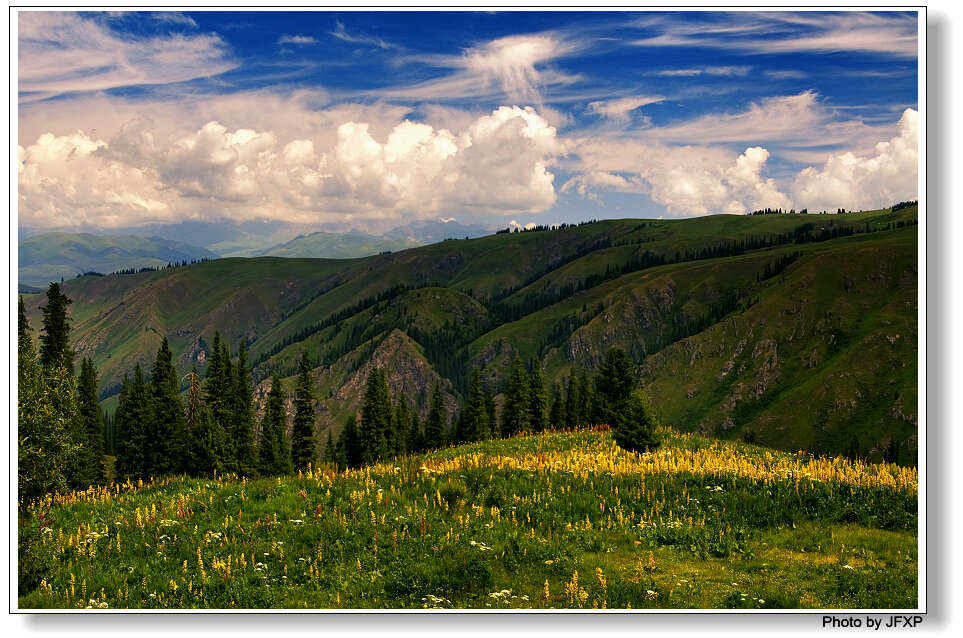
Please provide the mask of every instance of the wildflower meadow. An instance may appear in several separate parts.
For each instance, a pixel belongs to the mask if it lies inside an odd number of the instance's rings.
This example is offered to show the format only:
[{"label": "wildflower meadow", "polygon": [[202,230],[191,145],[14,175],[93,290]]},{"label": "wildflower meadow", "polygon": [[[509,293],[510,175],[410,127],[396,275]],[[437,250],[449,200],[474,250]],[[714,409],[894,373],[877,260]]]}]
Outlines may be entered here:
[{"label": "wildflower meadow", "polygon": [[342,471],[323,466],[291,476],[246,480],[227,475],[205,479],[172,477],[51,494],[30,504],[21,519],[20,536],[38,539],[20,559],[31,586],[20,591],[20,609],[224,609],[257,608],[314,609],[390,608],[573,609],[856,608],[907,609],[917,606],[917,469],[795,454],[663,431],[661,448],[641,454],[620,449],[606,428],[584,431],[553,431],[471,444]]}]

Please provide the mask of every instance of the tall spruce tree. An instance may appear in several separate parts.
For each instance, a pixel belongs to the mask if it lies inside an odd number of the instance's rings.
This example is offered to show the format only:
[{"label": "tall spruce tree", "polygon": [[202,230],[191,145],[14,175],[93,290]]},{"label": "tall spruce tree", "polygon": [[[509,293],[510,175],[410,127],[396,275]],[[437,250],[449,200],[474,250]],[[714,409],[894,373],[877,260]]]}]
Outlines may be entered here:
[{"label": "tall spruce tree", "polygon": [[178,382],[172,360],[172,354],[166,337],[164,337],[156,355],[151,374],[151,410],[149,447],[146,452],[147,460],[147,471],[156,476],[186,471],[187,432],[182,404],[180,399]]},{"label": "tall spruce tree", "polygon": [[290,444],[287,434],[287,416],[285,406],[286,396],[279,376],[275,375],[272,381],[261,425],[261,434],[259,446],[259,468],[262,475],[271,476],[289,474],[293,471],[291,457]]},{"label": "tall spruce tree", "polygon": [[540,432],[545,430],[548,424],[548,417],[547,413],[548,405],[541,369],[541,362],[536,358],[530,362],[529,386],[529,411],[530,427],[533,432]]},{"label": "tall spruce tree", "polygon": [[315,430],[316,415],[314,405],[314,392],[312,387],[310,358],[306,352],[302,352],[299,365],[294,401],[295,412],[292,431],[292,459],[295,470],[304,469],[311,464],[317,465],[317,446]]},{"label": "tall spruce tree", "polygon": [[209,409],[203,402],[200,380],[195,368],[189,375],[189,383],[185,411],[185,425],[189,442],[186,454],[186,471],[193,476],[211,476],[216,472],[224,472],[224,453],[226,433],[214,420]]},{"label": "tall spruce tree", "polygon": [[[29,323],[25,309],[22,294],[18,299],[18,364],[22,364],[25,360],[36,363],[36,353],[34,349]],[[24,366],[18,365],[18,369]]]},{"label": "tall spruce tree", "polygon": [[415,453],[423,451],[424,447],[424,435],[422,425],[420,421],[418,413],[416,409],[411,409],[410,422],[408,432],[408,437],[406,445],[406,449],[408,453]]},{"label": "tall spruce tree", "polygon": [[[105,455],[113,457],[116,455],[116,446],[114,414],[106,409],[102,411],[104,426],[103,434],[104,448]],[[108,480],[113,480],[114,476],[107,476]]]},{"label": "tall spruce tree", "polygon": [[152,444],[149,428],[151,419],[150,388],[145,380],[139,362],[135,366],[133,379],[129,382],[125,380],[115,418],[118,454],[116,469],[119,477],[140,478],[150,478],[150,472],[148,452]]},{"label": "tall spruce tree", "polygon": [[327,435],[323,459],[327,463],[340,464],[334,442],[331,427],[327,428]]},{"label": "tall spruce tree", "polygon": [[622,401],[614,417],[613,430],[613,438],[620,447],[635,452],[646,452],[656,449],[660,443],[656,432],[658,425],[658,421],[654,411],[645,393],[638,389],[633,389],[627,398]]},{"label": "tall spruce tree", "polygon": [[[216,425],[227,433],[233,433],[234,409],[232,398],[236,384],[233,373],[229,350],[216,330],[212,343],[205,385],[205,402],[209,409]],[[236,467],[236,462],[232,439],[225,439],[224,465],[229,468]]]},{"label": "tall spruce tree", "polygon": [[485,403],[485,393],[483,389],[478,368],[473,368],[470,378],[468,396],[465,407],[459,420],[460,425],[459,442],[474,442],[490,438],[491,429],[488,420],[488,414]]},{"label": "tall spruce tree", "polygon": [[484,394],[485,409],[488,421],[490,432],[489,436],[494,438],[499,436],[499,427],[497,419],[495,398],[493,394],[486,390]]},{"label": "tall spruce tree", "polygon": [[590,425],[596,425],[602,421],[593,420],[593,415],[598,412],[596,394],[593,392],[588,373],[583,369],[579,377],[575,421],[581,428]]},{"label": "tall spruce tree", "polygon": [[595,386],[595,420],[599,423],[604,423],[614,427],[618,416],[636,386],[635,365],[623,349],[616,347],[611,347],[606,353],[604,361],[600,366]]},{"label": "tall spruce tree", "polygon": [[531,424],[529,381],[528,374],[520,359],[516,358],[513,363],[505,395],[505,401],[502,414],[502,426],[501,430],[502,436],[509,437],[524,431],[529,431]]},{"label": "tall spruce tree", "polygon": [[352,415],[347,418],[345,427],[340,434],[338,447],[342,450],[340,455],[343,459],[344,464],[348,467],[359,467],[363,461],[362,447],[361,438],[357,423],[356,417]]},{"label": "tall spruce tree", "polygon": [[246,346],[242,339],[239,349],[238,360],[234,370],[233,415],[230,437],[232,441],[233,465],[229,470],[249,477],[256,472],[257,460],[254,438],[255,412],[254,408],[253,381],[248,364]]},{"label": "tall spruce tree", "polygon": [[436,383],[433,388],[430,400],[428,414],[424,429],[424,444],[421,449],[431,449],[443,447],[446,441],[446,426],[447,416],[442,393],[439,385]]},{"label": "tall spruce tree", "polygon": [[394,416],[394,448],[393,453],[397,456],[404,455],[408,450],[409,431],[411,424],[411,417],[406,396],[402,393],[399,397],[395,407]]},{"label": "tall spruce tree", "polygon": [[391,448],[391,430],[392,412],[390,396],[384,374],[380,369],[373,368],[369,374],[363,399],[361,415],[360,433],[363,464],[371,464],[390,455]]},{"label": "tall spruce tree", "polygon": [[64,490],[68,487],[69,472],[72,456],[80,452],[70,430],[74,412],[74,379],[64,367],[42,368],[37,361],[29,326],[21,299],[19,304],[18,333],[18,498],[24,502],[39,498],[50,492]]},{"label": "tall spruce tree", "polygon": [[565,418],[565,424],[567,428],[574,429],[583,425],[580,416],[580,403],[579,388],[575,368],[573,367],[568,378],[565,399],[565,408],[564,412]]},{"label": "tall spruce tree", "polygon": [[68,306],[73,302],[61,292],[61,287],[57,283],[51,282],[47,291],[47,304],[41,308],[42,314],[42,332],[40,338],[40,357],[41,365],[46,368],[65,367],[72,375],[73,369],[74,352],[69,343],[69,320],[67,316]]},{"label": "tall spruce tree", "polygon": [[78,429],[83,435],[79,483],[89,485],[99,483],[103,478],[104,448],[104,421],[98,398],[96,372],[91,358],[83,358],[77,390],[77,407]]},{"label": "tall spruce tree", "polygon": [[559,428],[565,427],[565,404],[563,396],[558,383],[555,383],[551,392],[549,416],[549,422],[552,427]]}]

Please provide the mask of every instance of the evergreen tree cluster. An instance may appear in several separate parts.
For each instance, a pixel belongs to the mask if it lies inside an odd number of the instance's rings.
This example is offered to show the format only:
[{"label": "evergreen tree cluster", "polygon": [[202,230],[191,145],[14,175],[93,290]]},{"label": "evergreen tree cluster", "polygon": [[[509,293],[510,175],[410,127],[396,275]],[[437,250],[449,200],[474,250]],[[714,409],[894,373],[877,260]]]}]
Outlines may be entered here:
[{"label": "evergreen tree cluster", "polygon": [[104,472],[104,423],[97,396],[96,372],[89,357],[82,360],[79,380],[74,377],[74,352],[69,343],[70,324],[68,310],[71,301],[62,291],[58,283],[51,283],[47,291],[47,303],[41,307],[42,323],[38,352],[35,348],[22,297],[18,301],[18,495],[21,500],[33,500],[50,492],[84,488],[101,480]]},{"label": "evergreen tree cluster", "polygon": [[119,477],[145,478],[167,474],[210,475],[217,472],[250,476],[285,474],[317,464],[314,394],[310,377],[310,360],[306,353],[302,355],[294,398],[295,413],[292,432],[288,433],[287,397],[279,377],[273,377],[256,441],[253,384],[245,347],[242,341],[236,361],[232,359],[229,347],[215,332],[206,378],[202,384],[196,369],[188,373],[187,402],[182,404],[166,337],[159,348],[149,380],[137,364],[132,379],[125,378],[113,422],[116,456],[116,472]]},{"label": "evergreen tree cluster", "polygon": [[415,409],[409,407],[403,394],[393,401],[383,370],[373,369],[369,374],[365,390],[360,419],[351,415],[336,442],[329,430],[324,459],[341,467],[358,467],[406,454],[525,433],[536,433],[552,427],[574,429],[605,423],[623,432],[621,445],[632,450],[654,449],[658,444],[655,434],[656,419],[647,398],[637,387],[635,364],[623,350],[613,347],[607,354],[592,383],[586,370],[579,373],[573,368],[571,375],[547,395],[540,362],[535,358],[526,365],[517,357],[513,362],[504,392],[501,413],[497,414],[494,391],[485,388],[478,368],[472,369],[464,404],[458,414],[449,416],[440,386],[435,385],[432,391],[426,421],[422,424]]},{"label": "evergreen tree cluster", "polygon": [[911,201],[902,201],[890,207],[891,212],[896,212],[903,209],[918,205],[918,200]]}]

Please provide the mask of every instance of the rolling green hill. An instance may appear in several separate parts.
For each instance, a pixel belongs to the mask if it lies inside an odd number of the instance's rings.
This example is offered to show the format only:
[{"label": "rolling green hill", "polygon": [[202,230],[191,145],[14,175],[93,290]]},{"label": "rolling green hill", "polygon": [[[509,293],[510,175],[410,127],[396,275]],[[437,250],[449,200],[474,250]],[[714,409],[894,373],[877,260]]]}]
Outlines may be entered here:
[{"label": "rolling green hill", "polygon": [[[904,463],[915,462],[917,419],[917,211],[915,207],[837,215],[716,216],[681,220],[611,220],[540,231],[498,234],[469,240],[455,240],[357,259],[226,259],[135,275],[78,278],[67,282],[77,353],[95,359],[106,399],[138,361],[147,368],[163,335],[169,338],[179,372],[205,368],[208,345],[217,329],[235,351],[244,339],[259,383],[276,373],[291,381],[300,352],[306,349],[317,363],[319,427],[340,430],[345,416],[355,410],[370,365],[387,366],[390,390],[404,393],[423,414],[430,386],[441,383],[451,409],[463,398],[469,366],[481,367],[489,391],[502,391],[509,361],[516,356],[541,361],[549,389],[566,379],[574,367],[592,370],[612,345],[621,346],[636,360],[638,374],[665,422],[681,430],[749,440],[784,449],[859,454],[876,460],[896,440]],[[43,295],[25,300],[36,328]]]},{"label": "rolling green hill", "polygon": [[58,233],[33,235],[19,242],[19,283],[34,287],[46,287],[49,282],[72,278],[81,273],[90,272],[108,273],[120,270],[163,267],[170,263],[188,262],[203,259],[216,259],[218,255],[202,248],[158,237],[104,236],[85,233]]}]

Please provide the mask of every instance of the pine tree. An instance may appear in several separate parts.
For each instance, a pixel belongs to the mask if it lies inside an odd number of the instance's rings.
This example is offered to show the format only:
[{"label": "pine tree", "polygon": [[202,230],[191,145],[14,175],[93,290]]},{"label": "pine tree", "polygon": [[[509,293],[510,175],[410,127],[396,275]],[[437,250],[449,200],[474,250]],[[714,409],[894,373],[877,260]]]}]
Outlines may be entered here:
[{"label": "pine tree", "polygon": [[[112,457],[116,455],[115,423],[114,414],[105,409],[102,414],[104,424],[103,437],[105,455]],[[114,477],[107,477],[109,481]]]},{"label": "pine tree", "polygon": [[531,420],[530,415],[530,403],[528,374],[520,359],[516,358],[513,363],[511,374],[505,396],[505,402],[502,415],[502,426],[501,430],[502,436],[509,437],[530,429]]},{"label": "pine tree", "polygon": [[627,450],[637,452],[644,452],[653,450],[658,447],[659,441],[656,432],[658,421],[645,393],[638,389],[633,389],[628,397],[621,402],[620,406],[613,419],[613,437],[618,445]]},{"label": "pine tree", "polygon": [[595,418],[598,423],[605,423],[614,427],[618,415],[622,410],[623,406],[636,386],[635,371],[635,365],[622,348],[614,347],[607,351],[605,358],[599,369],[596,381]]},{"label": "pine tree", "polygon": [[189,375],[189,382],[185,412],[185,426],[189,442],[185,458],[186,471],[193,476],[211,476],[216,472],[221,472],[225,469],[223,462],[226,433],[215,423],[208,407],[203,404],[200,380],[195,368]]},{"label": "pine tree", "polygon": [[151,429],[148,440],[149,446],[145,453],[147,464],[146,470],[152,475],[157,476],[186,471],[185,457],[187,449],[187,432],[182,405],[179,394],[179,386],[172,360],[172,354],[166,337],[164,337],[156,355],[151,374],[151,416],[150,421]]},{"label": "pine tree", "polygon": [[331,463],[340,465],[333,439],[331,427],[327,428],[327,435],[323,460],[327,463]]},{"label": "pine tree", "polygon": [[566,428],[573,429],[580,427],[585,424],[580,419],[580,401],[578,383],[574,366],[568,379],[564,411]]},{"label": "pine tree", "polygon": [[239,474],[249,476],[255,473],[257,465],[257,458],[254,440],[254,427],[255,421],[253,387],[253,380],[247,362],[247,353],[244,341],[242,339],[239,349],[237,364],[234,368],[234,379],[232,432],[230,434],[234,465],[230,470]]},{"label": "pine tree", "polygon": [[490,432],[489,436],[494,438],[499,436],[499,428],[497,420],[496,407],[494,396],[489,392],[487,390],[484,394],[485,408],[489,426]]},{"label": "pine tree", "polygon": [[[219,332],[215,332],[210,354],[210,361],[207,372],[205,387],[205,402],[209,409],[216,426],[220,428],[229,434],[233,434],[234,408],[232,398],[236,384],[230,359],[230,354],[228,349],[221,339]],[[223,460],[225,468],[236,468],[235,452],[233,448],[233,441],[229,437],[225,442],[224,456]]]},{"label": "pine tree", "polygon": [[547,419],[547,402],[541,368],[541,363],[537,359],[531,360],[531,371],[529,377],[529,412],[530,426],[533,432],[540,432],[546,429],[548,424]]},{"label": "pine tree", "polygon": [[369,374],[363,399],[361,416],[360,433],[362,462],[367,465],[387,457],[390,452],[391,430],[391,402],[384,374],[380,369],[372,369]]},{"label": "pine tree", "polygon": [[59,284],[51,282],[47,292],[47,304],[41,308],[42,314],[42,333],[40,339],[40,358],[41,364],[44,368],[64,367],[73,375],[73,365],[74,353],[69,343],[69,321],[67,315],[67,310],[72,301],[62,293]]},{"label": "pine tree", "polygon": [[550,403],[549,420],[550,425],[556,428],[560,428],[565,427],[565,423],[566,419],[564,415],[565,407],[564,401],[558,383],[555,383],[552,390]]},{"label": "pine tree", "polygon": [[149,387],[145,380],[139,362],[135,365],[134,378],[130,381],[125,377],[115,418],[115,426],[117,441],[117,460],[116,469],[118,477],[149,478],[148,458],[145,453],[151,444],[149,428],[151,416]]},{"label": "pine tree", "polygon": [[34,349],[30,328],[24,305],[23,299],[21,294],[18,301],[18,369],[23,373],[24,362],[36,362],[36,353]]},{"label": "pine tree", "polygon": [[411,417],[406,396],[402,393],[399,397],[394,412],[394,455],[401,456],[405,454],[408,449],[409,431],[411,424]]},{"label": "pine tree", "polygon": [[491,430],[488,420],[488,415],[485,404],[485,393],[482,387],[479,369],[474,367],[471,374],[467,401],[460,419],[460,425],[459,442],[474,442],[489,438]]},{"label": "pine tree", "polygon": [[99,482],[103,479],[104,447],[104,421],[98,398],[96,370],[90,358],[83,358],[77,390],[77,406],[78,430],[83,434],[80,473],[80,485],[91,485]]},{"label": "pine tree", "polygon": [[292,433],[292,459],[295,469],[305,469],[311,464],[317,465],[316,448],[314,394],[312,387],[310,360],[306,352],[303,352],[300,360],[294,402],[295,412]]},{"label": "pine tree", "polygon": [[339,446],[341,449],[341,455],[347,467],[360,467],[363,461],[362,447],[360,434],[355,416],[348,416],[346,424],[339,438]]},{"label": "pine tree", "polygon": [[275,375],[272,380],[261,425],[261,434],[259,446],[259,468],[262,475],[271,476],[289,474],[293,471],[291,459],[290,446],[286,432],[287,426],[287,417],[285,407],[286,396],[279,376]]},{"label": "pine tree", "polygon": [[74,412],[74,381],[72,375],[63,367],[49,369],[41,367],[36,358],[29,326],[21,299],[19,306],[18,331],[18,498],[23,502],[39,498],[50,492],[66,490],[68,483],[68,470],[73,456],[81,452],[72,436],[71,428]]},{"label": "pine tree", "polygon": [[445,433],[447,417],[442,393],[439,385],[435,383],[430,400],[428,417],[424,429],[424,444],[421,449],[430,449],[439,448],[445,445]]},{"label": "pine tree", "polygon": [[416,453],[424,450],[424,435],[422,426],[417,411],[412,409],[410,417],[410,423],[408,431],[408,437],[406,447],[408,453]]},{"label": "pine tree", "polygon": [[593,423],[593,413],[598,411],[596,409],[597,401],[596,396],[592,389],[587,372],[583,370],[579,378],[577,396],[575,420],[579,427],[584,427],[590,425],[595,425],[599,422]]}]

